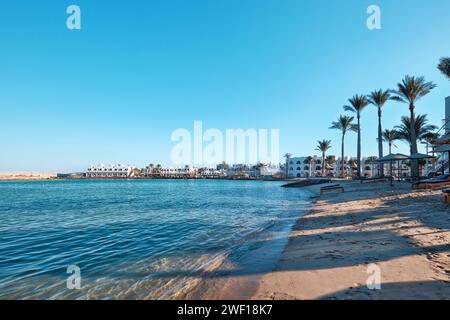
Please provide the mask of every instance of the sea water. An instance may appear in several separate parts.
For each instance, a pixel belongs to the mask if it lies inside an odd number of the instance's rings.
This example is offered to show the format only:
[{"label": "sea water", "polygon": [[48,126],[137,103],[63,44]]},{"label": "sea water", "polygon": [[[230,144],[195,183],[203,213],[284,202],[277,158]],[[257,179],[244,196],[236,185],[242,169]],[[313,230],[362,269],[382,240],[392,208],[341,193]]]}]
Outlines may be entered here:
[{"label": "sea water", "polygon": [[[252,274],[270,266],[286,242],[288,232],[297,217],[302,214],[308,203],[308,195],[299,189],[280,188],[281,182],[210,180],[58,180],[54,181],[0,181],[0,299],[170,299],[189,287],[193,282],[212,272],[220,273],[225,261],[240,273]],[[73,274],[69,266],[79,268],[80,289],[68,287],[68,280]],[[260,252],[271,252],[265,258]]]}]

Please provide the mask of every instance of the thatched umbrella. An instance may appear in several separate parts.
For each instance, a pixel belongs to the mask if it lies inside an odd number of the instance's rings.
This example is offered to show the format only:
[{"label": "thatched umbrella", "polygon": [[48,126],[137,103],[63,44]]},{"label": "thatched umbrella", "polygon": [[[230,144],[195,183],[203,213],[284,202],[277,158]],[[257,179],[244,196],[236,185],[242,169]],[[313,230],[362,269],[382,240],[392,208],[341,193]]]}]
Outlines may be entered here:
[{"label": "thatched umbrella", "polygon": [[390,170],[391,177],[393,177],[393,168],[392,163],[393,161],[397,161],[398,163],[398,168],[397,166],[398,172],[398,180],[400,180],[400,161],[409,160],[407,159],[411,158],[406,155],[397,153],[398,154],[390,154],[381,158],[376,161],[379,162],[389,162],[391,163]]}]

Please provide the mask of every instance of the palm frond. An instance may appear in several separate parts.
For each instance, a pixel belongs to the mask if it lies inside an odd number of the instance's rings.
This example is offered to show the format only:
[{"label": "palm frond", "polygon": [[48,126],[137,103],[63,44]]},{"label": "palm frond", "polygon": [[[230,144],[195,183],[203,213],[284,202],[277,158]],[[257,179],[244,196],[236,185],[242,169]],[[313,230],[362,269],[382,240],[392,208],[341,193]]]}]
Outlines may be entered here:
[{"label": "palm frond", "polygon": [[441,58],[440,62],[438,66],[438,68],[450,81],[450,57],[446,57],[448,58]]},{"label": "palm frond", "polygon": [[[427,115],[416,115],[414,123],[414,128],[417,140],[424,140],[439,127],[429,124],[428,123]],[[401,124],[395,127],[397,131],[399,141],[400,139],[410,144],[412,143],[411,138],[411,118],[404,116],[401,119]]]},{"label": "palm frond", "polygon": [[346,111],[355,113],[357,112],[353,107],[346,105],[343,107],[344,111]]},{"label": "palm frond", "polygon": [[324,152],[328,151],[331,147],[331,140],[321,140],[323,141],[318,141],[318,143],[316,149],[318,151]]},{"label": "palm frond", "polygon": [[344,106],[344,110],[347,111],[353,112],[358,114],[362,112],[364,108],[370,104],[369,100],[366,96],[362,95],[356,95],[349,99],[348,98],[349,105]]},{"label": "palm frond", "polygon": [[345,135],[347,131],[351,130],[352,126],[354,126],[353,121],[354,121],[354,117],[346,115],[340,115],[340,116],[337,121],[331,123],[330,129],[340,130],[341,131],[343,135]]},{"label": "palm frond", "polygon": [[405,103],[414,104],[418,100],[426,95],[437,86],[432,82],[427,82],[423,76],[417,77],[406,75],[401,82],[397,84],[398,89],[394,91],[396,96],[392,99]]},{"label": "palm frond", "polygon": [[372,92],[367,97],[370,103],[371,104],[378,107],[383,107],[386,103],[387,101],[392,100],[393,100],[393,97],[390,90],[384,90],[380,89]]}]

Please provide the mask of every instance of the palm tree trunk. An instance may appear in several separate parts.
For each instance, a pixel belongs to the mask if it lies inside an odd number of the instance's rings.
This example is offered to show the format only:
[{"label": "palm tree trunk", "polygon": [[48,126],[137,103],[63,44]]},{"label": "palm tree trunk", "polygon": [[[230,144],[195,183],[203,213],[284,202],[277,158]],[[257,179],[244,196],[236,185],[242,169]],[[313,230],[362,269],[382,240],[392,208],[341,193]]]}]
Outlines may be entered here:
[{"label": "palm tree trunk", "polygon": [[[390,173],[392,180],[393,178],[393,163],[391,160],[390,165]],[[390,141],[389,144],[389,154],[392,154],[392,141]]]},{"label": "palm tree trunk", "polygon": [[357,175],[360,179],[361,175],[361,132],[360,119],[360,115],[359,112],[357,116],[358,122],[358,132],[357,151],[357,171],[358,169]]},{"label": "palm tree trunk", "polygon": [[289,159],[290,158],[286,157],[286,171],[285,169],[286,179],[290,178],[289,177]]},{"label": "palm tree trunk", "polygon": [[322,155],[322,177],[324,177],[324,171],[325,167],[324,169],[325,161],[325,152],[323,152]]},{"label": "palm tree trunk", "polygon": [[[379,158],[382,158],[383,156],[383,150],[382,131],[382,111],[381,107],[378,107],[378,146]],[[383,177],[384,175],[384,166],[385,165],[381,164],[379,166],[379,176]]]},{"label": "palm tree trunk", "polygon": [[313,162],[309,161],[309,177],[312,177],[312,163]]},{"label": "palm tree trunk", "polygon": [[[417,138],[415,130],[415,117],[414,110],[415,106],[411,102],[410,107],[410,121],[411,149],[411,155],[418,152],[417,145]],[[419,177],[419,173],[418,160],[411,160],[411,173],[412,177],[417,178]]]},{"label": "palm tree trunk", "polygon": [[341,177],[344,178],[345,178],[345,173],[344,156],[344,140],[345,135],[343,133],[342,137],[341,148]]}]

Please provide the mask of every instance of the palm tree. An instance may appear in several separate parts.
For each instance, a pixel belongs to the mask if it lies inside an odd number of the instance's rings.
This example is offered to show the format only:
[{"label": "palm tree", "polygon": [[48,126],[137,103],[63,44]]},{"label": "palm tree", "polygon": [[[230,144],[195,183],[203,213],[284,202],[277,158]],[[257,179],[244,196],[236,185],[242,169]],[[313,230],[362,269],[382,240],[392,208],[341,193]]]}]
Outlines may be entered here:
[{"label": "palm tree", "polygon": [[336,157],[332,155],[330,155],[326,157],[325,162],[325,163],[329,165],[333,165],[336,161]]},{"label": "palm tree", "polygon": [[356,168],[357,171],[358,167],[357,161],[353,160],[355,159],[350,159],[348,162],[348,163],[350,170],[350,171],[353,176],[353,170]]},{"label": "palm tree", "polygon": [[400,140],[402,140],[411,145],[420,141],[425,141],[430,135],[434,131],[439,128],[437,126],[428,124],[427,115],[417,115],[414,120],[414,129],[412,134],[411,131],[411,121],[409,117],[403,116],[401,120],[401,125],[397,126],[396,127],[398,138]]},{"label": "palm tree", "polygon": [[286,171],[285,169],[286,178],[290,177],[289,176],[288,174],[289,172],[289,163],[290,159],[292,156],[292,154],[288,153],[287,152],[284,156],[286,159]]},{"label": "palm tree", "polygon": [[324,177],[325,169],[325,161],[326,153],[331,147],[331,140],[321,140],[323,141],[318,141],[318,144],[316,148],[317,151],[321,151],[322,153],[322,177]]},{"label": "palm tree", "polygon": [[[391,130],[387,129],[383,132],[382,136],[384,141],[388,142],[389,150],[389,154],[392,154],[392,146],[396,146],[394,145],[394,141],[399,139],[399,135],[397,131],[395,130]],[[390,164],[390,171],[392,177],[393,167],[393,161],[391,161]]]},{"label": "palm tree", "polygon": [[308,164],[309,174],[308,172],[308,177],[311,177],[312,173],[311,162],[312,164],[313,158],[312,156],[307,156],[304,161],[305,162]]},{"label": "palm tree", "polygon": [[[414,130],[415,126],[415,106],[416,102],[429,93],[437,86],[431,82],[426,82],[425,78],[423,77],[405,76],[401,83],[397,83],[398,89],[392,92],[397,95],[393,97],[394,100],[408,104],[410,112],[409,131],[411,134],[411,138],[410,153],[413,154],[418,152],[417,143],[416,130]],[[412,160],[411,165],[411,173],[413,177],[419,177],[419,165],[417,160]]]},{"label": "palm tree", "polygon": [[154,164],[149,164],[147,168],[147,170],[148,168],[147,173],[151,174],[149,175],[152,176],[154,172]]},{"label": "palm tree", "polygon": [[357,146],[357,163],[358,171],[357,176],[361,178],[361,121],[360,123],[361,114],[365,107],[367,107],[370,103],[369,99],[363,95],[356,95],[348,100],[351,105],[344,106],[344,110],[356,113],[357,117],[357,131],[358,135]]},{"label": "palm tree", "polygon": [[392,148],[394,141],[399,139],[399,136],[397,131],[395,130],[391,130],[387,129],[383,131],[382,136],[384,141],[388,142],[389,150],[389,154],[392,154]]},{"label": "palm tree", "polygon": [[429,133],[424,133],[421,137],[421,139],[422,141],[427,143],[428,145],[432,145],[434,141],[438,139],[441,136],[436,132],[427,132]]},{"label": "palm tree", "polygon": [[[381,90],[373,91],[368,97],[371,104],[377,107],[378,113],[378,148],[379,158],[383,158],[383,140],[382,117],[382,109],[388,100],[391,100],[391,94],[389,90],[384,91],[380,89]],[[380,166],[379,173],[380,176],[383,176],[384,174],[383,166]]]},{"label": "palm tree", "polygon": [[161,175],[162,166],[159,164],[157,164],[155,170],[154,170],[157,175]]},{"label": "palm tree", "polygon": [[345,150],[344,146],[345,142],[345,136],[348,131],[351,131],[356,132],[357,130],[357,126],[353,123],[354,117],[345,115],[341,115],[338,119],[338,121],[332,122],[330,129],[333,129],[340,130],[342,135],[341,142],[341,175],[343,179],[345,176],[345,165],[344,160],[345,154]]},{"label": "palm tree", "polygon": [[336,161],[336,157],[331,155],[330,155],[326,157],[325,162],[328,167],[332,170],[334,165],[335,165]]},{"label": "palm tree", "polygon": [[[439,128],[437,126],[428,124],[428,120],[426,115],[417,115],[414,122],[415,128],[414,132],[415,132],[414,136],[416,137],[416,141],[430,141],[436,139],[439,135],[433,131]],[[402,124],[396,127],[398,131],[398,139],[402,140],[411,145],[412,143],[412,136],[410,132],[410,119],[407,117],[402,117]]]},{"label": "palm tree", "polygon": [[446,57],[448,58],[441,58],[440,62],[438,66],[438,68],[444,75],[450,79],[450,57]]}]

